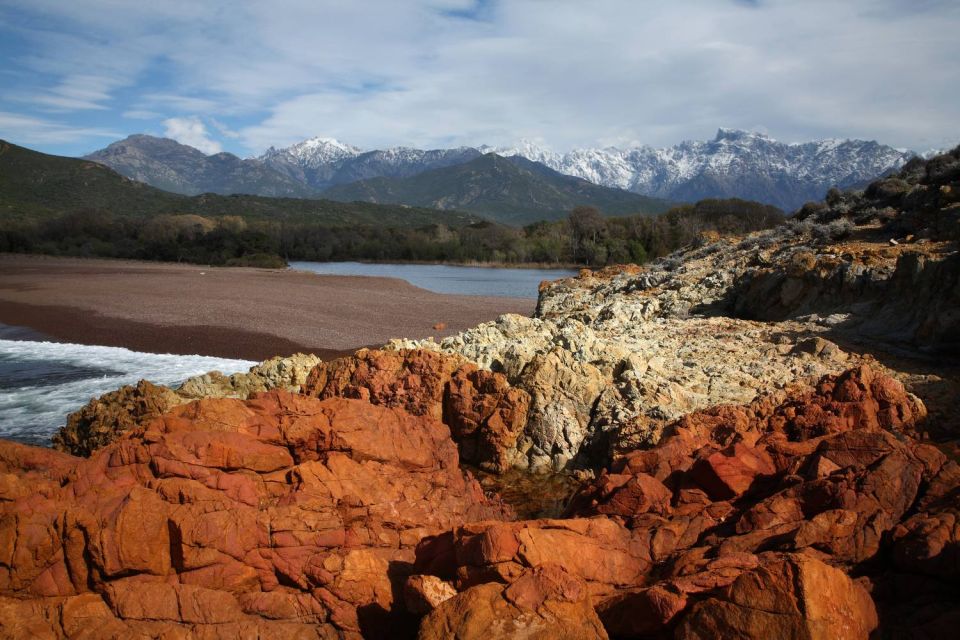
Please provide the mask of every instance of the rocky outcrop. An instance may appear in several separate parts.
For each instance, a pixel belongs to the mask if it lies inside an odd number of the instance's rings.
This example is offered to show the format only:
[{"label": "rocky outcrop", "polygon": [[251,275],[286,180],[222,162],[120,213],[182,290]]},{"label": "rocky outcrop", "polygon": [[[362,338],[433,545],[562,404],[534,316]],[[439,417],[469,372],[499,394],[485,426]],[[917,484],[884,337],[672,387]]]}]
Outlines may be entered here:
[{"label": "rocky outcrop", "polygon": [[320,358],[312,354],[297,353],[288,357],[274,357],[252,367],[245,373],[239,373],[227,376],[215,371],[188,379],[176,390],[179,396],[190,400],[215,397],[246,399],[255,393],[278,389],[294,392],[299,392],[313,368],[322,362]]},{"label": "rocky outcrop", "polygon": [[174,391],[166,387],[142,380],[135,385],[126,385],[117,390],[91,400],[87,405],[67,416],[67,424],[52,437],[53,448],[80,456],[88,456],[94,451],[114,441],[123,433],[140,425],[142,421],[147,421],[186,401]]},{"label": "rocky outcrop", "polygon": [[[536,318],[505,316],[441,341],[403,341],[327,363],[265,364],[251,378],[206,376],[173,391],[143,384],[122,390],[80,411],[59,440],[88,459],[0,441],[0,635],[15,637],[149,636],[154,637],[459,637],[770,638],[953,637],[960,620],[960,466],[931,440],[953,434],[957,386],[913,359],[901,374],[856,351],[881,338],[946,354],[955,337],[959,151],[926,162],[916,161],[857,196],[831,192],[826,203],[805,207],[793,224],[742,239],[712,239],[646,268],[612,268],[542,287]],[[458,465],[480,465],[486,488],[503,487],[505,497],[542,496],[524,521]],[[567,495],[576,487],[564,510],[540,508]],[[247,396],[251,399],[208,398],[185,404],[191,395]],[[573,469],[573,473],[540,476],[527,470]],[[879,355],[894,369],[902,363],[888,353]]]},{"label": "rocky outcrop", "polygon": [[758,392],[775,390],[789,382],[814,378],[843,369],[861,360],[835,346],[817,351],[798,348],[800,325],[790,327],[717,317],[680,319],[632,318],[624,314],[637,312],[618,307],[608,313],[601,308],[596,319],[582,313],[548,319],[505,316],[437,343],[396,341],[392,348],[420,347],[463,356],[506,377],[508,383],[530,394],[530,412],[512,459],[516,466],[541,470],[600,466],[608,461],[610,449],[623,425],[645,424],[645,432],[631,431],[636,443],[655,444],[662,425],[689,412],[720,404],[751,402]]},{"label": "rocky outcrop", "polygon": [[680,639],[733,637],[746,638],[825,638],[850,640],[867,638],[877,626],[877,617],[874,605],[867,592],[842,572],[811,557],[800,554],[771,555],[761,556],[759,567],[737,577],[730,585],[709,598],[694,604],[679,624],[674,637]]},{"label": "rocky outcrop", "polygon": [[4,637],[76,637],[96,628],[95,634],[214,637],[374,637],[415,627],[399,595],[413,569],[414,549],[422,537],[469,521],[509,518],[509,508],[485,497],[477,482],[459,470],[457,451],[446,426],[433,418],[343,397],[321,400],[275,390],[249,400],[207,399],[177,407],[83,459],[1,441],[0,526],[0,624]]},{"label": "rocky outcrop", "polygon": [[[497,593],[529,571],[556,563],[586,587],[607,633],[616,638],[683,637],[765,637],[866,638],[882,622],[891,630],[921,623],[931,634],[948,629],[960,595],[939,585],[958,577],[954,550],[960,489],[960,467],[935,448],[910,437],[926,414],[922,403],[891,378],[862,367],[822,379],[815,387],[767,396],[749,405],[720,407],[694,413],[667,425],[658,446],[628,452],[580,490],[564,519],[466,524],[422,541],[417,549],[416,571],[450,582],[463,595],[488,584]],[[474,607],[480,617],[488,606],[463,597],[457,614],[465,620]],[[914,585],[912,593],[892,592],[899,580]]]},{"label": "rocky outcrop", "polygon": [[[955,549],[960,529],[960,466],[914,436],[926,410],[899,382],[866,366],[824,377],[816,385],[767,395],[750,404],[713,407],[665,424],[655,446],[620,451],[611,466],[583,485],[563,518],[512,521],[510,510],[462,470],[446,418],[451,394],[466,406],[485,405],[462,390],[476,369],[457,365],[439,385],[440,353],[369,352],[312,374],[311,391],[338,390],[325,399],[275,390],[249,399],[208,399],[177,406],[85,457],[0,442],[0,627],[6,637],[81,637],[93,627],[99,635],[328,637],[454,637],[812,637],[865,638],[880,626],[884,633],[920,629],[930,637],[950,633],[960,597],[949,585],[959,579]],[[405,382],[394,388],[373,384],[387,368]],[[344,398],[346,388],[365,398]]]},{"label": "rocky outcrop", "polygon": [[516,442],[526,423],[529,401],[527,393],[511,386],[502,374],[480,369],[462,358],[427,350],[405,350],[391,351],[362,349],[352,356],[317,365],[311,372],[304,386],[304,393],[319,398],[342,397],[362,399],[376,405],[401,408],[415,415],[429,416],[446,423],[459,447],[461,460],[492,471],[502,471],[511,466],[516,456]]},{"label": "rocky outcrop", "polygon": [[616,447],[623,426],[628,424],[636,445],[653,446],[665,423],[691,412],[717,405],[749,403],[754,397],[871,361],[838,345],[856,344],[862,352],[864,340],[925,349],[937,354],[956,352],[960,325],[960,258],[956,244],[960,234],[960,184],[956,177],[960,148],[930,161],[912,160],[899,175],[879,181],[862,193],[832,192],[825,203],[807,206],[788,224],[741,238],[723,238],[699,243],[644,267],[613,267],[542,286],[534,319],[508,315],[437,342],[397,340],[392,348],[426,348],[461,356],[505,375],[509,382],[532,395],[528,425],[518,441],[516,465],[534,469],[592,467],[605,464],[611,443]]},{"label": "rocky outcrop", "polygon": [[67,416],[67,424],[52,437],[53,447],[61,451],[84,457],[115,440],[127,431],[144,424],[174,407],[199,398],[247,398],[253,393],[277,389],[298,392],[312,369],[321,361],[317,356],[298,353],[286,358],[276,357],[254,366],[247,372],[226,376],[216,371],[187,379],[178,389],[172,389],[142,380],[135,385],[127,385],[92,400],[81,409]]}]

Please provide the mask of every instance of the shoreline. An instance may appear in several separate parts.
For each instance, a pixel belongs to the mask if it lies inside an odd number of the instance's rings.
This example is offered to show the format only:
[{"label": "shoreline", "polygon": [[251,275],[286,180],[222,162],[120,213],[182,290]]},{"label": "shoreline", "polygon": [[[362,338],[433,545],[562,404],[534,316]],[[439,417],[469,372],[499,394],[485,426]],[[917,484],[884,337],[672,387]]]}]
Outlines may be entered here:
[{"label": "shoreline", "polygon": [[300,352],[314,353],[325,359],[349,355],[359,348],[382,345],[392,338],[441,338],[506,313],[532,314],[537,302],[531,299],[449,295],[430,292],[396,278],[321,275],[290,269],[259,269],[243,267],[209,267],[190,264],[6,254],[0,254],[0,323],[32,329],[57,341],[123,347],[138,351],[260,360]]},{"label": "shoreline", "polygon": [[288,264],[292,262],[310,262],[318,264],[354,263],[361,264],[391,264],[462,267],[498,269],[547,270],[561,270],[578,271],[582,269],[597,269],[601,267],[591,267],[587,265],[571,263],[548,263],[532,262],[512,263],[484,261],[480,262],[461,262],[406,260],[399,259],[385,261],[357,259],[350,260],[329,260],[325,261],[307,260],[288,260]]},{"label": "shoreline", "polygon": [[551,270],[561,270],[578,271],[582,269],[591,269],[596,270],[602,267],[576,263],[559,263],[527,262],[515,263],[488,261],[462,262],[396,259],[386,260],[352,259],[318,261],[318,260],[293,259],[283,258],[288,263],[288,267],[240,267],[187,262],[174,262],[154,260],[144,260],[82,256],[65,256],[36,253],[0,253],[0,257],[5,256],[20,256],[30,258],[58,260],[101,261],[124,263],[193,266],[215,269],[245,268],[263,271],[281,271],[293,269],[289,264],[293,262],[307,262],[321,264],[352,263],[365,264],[386,264],[466,267],[500,269]]}]

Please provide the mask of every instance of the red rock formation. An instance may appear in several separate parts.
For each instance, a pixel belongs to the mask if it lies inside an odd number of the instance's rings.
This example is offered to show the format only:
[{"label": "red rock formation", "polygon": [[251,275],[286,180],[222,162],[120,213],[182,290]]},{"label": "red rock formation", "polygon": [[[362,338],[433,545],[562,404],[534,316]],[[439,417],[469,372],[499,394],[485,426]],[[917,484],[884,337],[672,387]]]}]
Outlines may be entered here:
[{"label": "red rock formation", "polygon": [[586,588],[583,583],[557,564],[546,564],[533,569],[527,569],[508,585],[487,583],[470,588],[443,603],[422,621],[418,640],[446,640],[453,637],[462,640],[508,640],[516,638],[535,640],[604,640],[608,637],[593,608]]},{"label": "red rock formation", "polygon": [[492,471],[501,472],[510,466],[510,454],[525,425],[529,403],[529,394],[519,389],[511,387],[502,374],[483,370],[459,357],[426,350],[369,350],[363,349],[353,356],[319,364],[311,373],[304,387],[304,393],[319,398],[342,397],[364,399],[373,404],[401,408],[415,415],[425,415],[441,420],[448,425],[459,447],[462,460]]},{"label": "red rock formation", "polygon": [[117,390],[93,399],[86,405],[67,417],[67,424],[53,436],[53,448],[75,455],[87,457],[95,450],[114,441],[124,432],[134,428],[187,401],[170,389],[142,380],[135,385],[126,385]]},{"label": "red rock formation", "polygon": [[868,637],[877,625],[876,609],[868,593],[841,571],[803,554],[788,554],[783,556],[771,555],[762,557],[759,567],[741,574],[728,586],[715,592],[710,598],[695,603],[679,624],[674,637],[681,640],[700,638],[817,638],[837,640],[856,640]]},{"label": "red rock formation", "polygon": [[[933,447],[906,437],[925,414],[923,405],[895,382],[864,367],[824,379],[812,390],[783,399],[766,398],[744,407],[720,407],[687,416],[666,428],[666,437],[656,448],[629,453],[582,490],[570,506],[571,519],[468,524],[422,542],[417,551],[417,570],[448,578],[465,594],[485,584],[510,584],[530,569],[556,562],[587,586],[606,631],[613,637],[748,637],[866,638],[878,624],[877,610],[865,586],[850,579],[842,569],[867,566],[888,592],[897,579],[889,571],[908,572],[931,594],[936,588],[922,577],[956,579],[960,469]],[[929,606],[904,617],[915,622],[919,614],[931,634],[948,627],[956,595],[941,589]],[[874,590],[882,609],[898,603],[885,592]],[[897,565],[884,564],[884,544],[888,544]]]},{"label": "red rock formation", "polygon": [[275,390],[250,401],[206,400],[181,406],[84,460],[10,443],[0,443],[0,459],[6,472],[0,485],[0,619],[4,637],[75,636],[91,626],[120,635],[194,634],[201,637],[351,637],[385,628],[403,629],[403,606],[393,595],[413,569],[414,547],[422,537],[467,521],[506,517],[506,509],[485,498],[478,484],[459,470],[456,449],[445,426],[433,418],[343,398],[319,400]]},{"label": "red rock formation", "polygon": [[420,637],[645,638],[744,637],[865,638],[880,624],[881,633],[950,637],[960,619],[960,466],[910,436],[925,408],[892,380],[864,368],[825,378],[810,391],[691,414],[668,426],[659,446],[628,453],[580,490],[565,519],[511,522],[506,507],[484,496],[479,484],[460,470],[453,434],[483,455],[502,450],[516,406],[504,381],[459,363],[445,364],[438,354],[367,352],[312,375],[319,399],[274,390],[249,401],[205,400],[176,408],[85,458],[0,441],[0,637],[164,636],[235,637],[410,637],[419,624]]},{"label": "red rock formation", "polygon": [[481,522],[464,525],[444,535],[425,539],[418,547],[416,567],[421,572],[451,578],[459,589],[491,581],[511,582],[528,569],[559,562],[569,574],[584,581],[592,596],[602,597],[638,583],[651,566],[643,539],[614,521],[604,518],[588,519],[538,520],[510,523]]}]

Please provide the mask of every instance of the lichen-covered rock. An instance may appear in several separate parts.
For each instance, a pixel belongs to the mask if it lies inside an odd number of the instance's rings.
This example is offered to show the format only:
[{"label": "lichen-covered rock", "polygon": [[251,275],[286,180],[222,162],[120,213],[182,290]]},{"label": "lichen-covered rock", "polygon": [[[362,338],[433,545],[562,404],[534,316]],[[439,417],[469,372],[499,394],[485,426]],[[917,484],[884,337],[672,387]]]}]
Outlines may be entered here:
[{"label": "lichen-covered rock", "polygon": [[76,455],[88,456],[94,451],[114,441],[123,433],[187,401],[169,388],[142,380],[135,385],[126,385],[117,390],[91,400],[87,405],[67,416],[67,424],[53,436],[53,445],[56,449]]},{"label": "lichen-covered rock", "polygon": [[252,367],[248,372],[226,376],[216,371],[187,379],[177,390],[178,395],[190,400],[214,397],[220,397],[246,399],[254,393],[278,389],[299,393],[312,369],[322,362],[318,355],[298,353],[287,357],[273,357]]},{"label": "lichen-covered rock", "polygon": [[54,448],[79,456],[89,456],[94,451],[112,442],[125,432],[142,425],[173,407],[201,398],[248,398],[251,394],[276,389],[298,392],[312,369],[321,361],[317,356],[299,353],[288,357],[275,357],[254,366],[247,372],[226,376],[216,371],[187,379],[178,389],[172,389],[142,380],[135,385],[128,385],[93,399],[81,409],[67,416],[67,424],[54,435],[52,440]]},{"label": "lichen-covered rock", "polygon": [[[723,404],[744,404],[756,397],[868,362],[870,357],[840,348],[849,341],[871,350],[870,341],[911,345],[942,354],[960,351],[960,252],[960,209],[954,203],[960,184],[939,168],[929,175],[923,167],[957,164],[957,148],[940,160],[924,161],[900,175],[884,179],[862,194],[833,194],[829,202],[805,208],[787,224],[744,237],[700,242],[644,267],[612,267],[541,286],[535,318],[505,316],[439,341],[396,341],[391,348],[427,348],[461,356],[507,376],[509,382],[534,396],[528,424],[519,446],[531,468],[596,467],[606,464],[609,445],[617,449],[656,445],[664,424],[688,413]],[[943,411],[955,431],[958,422],[946,400]],[[910,380],[910,366],[900,376]],[[554,377],[560,384],[548,390]]]},{"label": "lichen-covered rock", "polygon": [[428,613],[445,601],[457,595],[457,591],[450,583],[432,575],[411,575],[404,584],[404,601],[408,612],[423,615]]}]

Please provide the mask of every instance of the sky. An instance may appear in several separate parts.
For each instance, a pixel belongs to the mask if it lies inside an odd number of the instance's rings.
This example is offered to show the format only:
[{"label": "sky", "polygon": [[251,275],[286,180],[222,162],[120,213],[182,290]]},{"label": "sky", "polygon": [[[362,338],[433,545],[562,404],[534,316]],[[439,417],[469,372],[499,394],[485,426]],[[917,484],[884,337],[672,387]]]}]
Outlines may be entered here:
[{"label": "sky", "polygon": [[759,131],[786,142],[834,137],[871,139],[916,151],[951,147],[960,142],[960,8],[958,0],[591,0],[289,0],[220,2],[216,0],[0,0],[0,138],[49,153],[80,156],[135,132],[170,137],[208,153],[227,151],[246,157],[315,136],[333,137],[366,149],[400,145],[434,148],[464,145],[508,145],[525,138],[560,152],[579,147],[650,145],[664,147],[689,139],[711,139],[719,126]]}]

